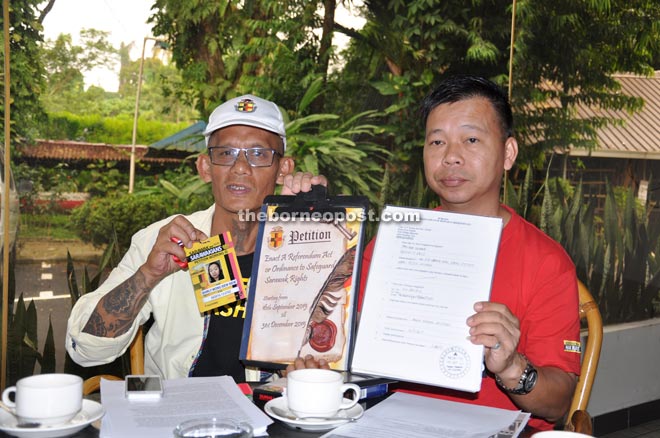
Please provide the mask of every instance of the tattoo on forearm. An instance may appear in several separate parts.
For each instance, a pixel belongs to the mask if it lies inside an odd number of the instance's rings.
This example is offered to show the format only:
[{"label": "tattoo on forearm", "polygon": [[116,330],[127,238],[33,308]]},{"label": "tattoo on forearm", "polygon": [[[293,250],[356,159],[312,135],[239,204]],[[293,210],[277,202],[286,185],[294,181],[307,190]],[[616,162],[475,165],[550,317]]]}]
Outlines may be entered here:
[{"label": "tattoo on forearm", "polygon": [[117,337],[127,332],[133,322],[149,296],[150,288],[147,287],[143,274],[138,270],[134,275],[118,286],[103,297],[98,303],[94,311],[83,329],[84,332],[101,337]]},{"label": "tattoo on forearm", "polygon": [[101,316],[95,311],[91,314],[89,319],[83,331],[97,336],[101,336],[105,337],[107,332],[104,322]]}]

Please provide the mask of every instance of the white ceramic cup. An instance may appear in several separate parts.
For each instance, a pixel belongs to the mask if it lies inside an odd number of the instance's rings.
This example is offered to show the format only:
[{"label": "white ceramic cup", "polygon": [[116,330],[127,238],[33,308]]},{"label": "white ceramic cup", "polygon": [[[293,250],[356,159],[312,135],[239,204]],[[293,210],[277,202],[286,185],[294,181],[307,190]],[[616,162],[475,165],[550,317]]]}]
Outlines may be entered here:
[{"label": "white ceramic cup", "polygon": [[[30,423],[34,422],[50,426],[65,424],[71,420],[82,408],[82,391],[83,381],[81,377],[69,374],[55,373],[30,376],[18,380],[15,386],[7,387],[2,394],[2,401],[13,410],[20,423]],[[14,401],[11,401],[9,396],[14,392]]]},{"label": "white ceramic cup", "polygon": [[531,438],[593,438],[593,436],[580,433],[569,431],[541,431],[533,434]]},{"label": "white ceramic cup", "polygon": [[[359,401],[360,389],[358,385],[350,383],[344,383],[342,375],[335,371],[324,369],[301,369],[287,373],[287,383],[286,394],[289,410],[300,417],[329,417],[334,415],[341,409],[347,409],[352,407]],[[347,391],[353,391],[351,399],[345,399],[343,394]]]}]

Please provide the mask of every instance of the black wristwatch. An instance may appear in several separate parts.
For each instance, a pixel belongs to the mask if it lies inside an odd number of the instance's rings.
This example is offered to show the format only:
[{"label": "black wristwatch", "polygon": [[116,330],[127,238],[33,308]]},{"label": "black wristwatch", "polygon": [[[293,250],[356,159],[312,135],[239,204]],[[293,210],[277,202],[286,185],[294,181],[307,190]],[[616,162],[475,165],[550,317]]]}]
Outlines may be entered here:
[{"label": "black wristwatch", "polygon": [[503,389],[509,393],[517,395],[525,395],[531,392],[534,388],[537,382],[538,376],[538,372],[531,362],[527,358],[526,356],[522,355],[527,364],[520,378],[516,387],[514,388],[507,387],[496,374],[495,377],[497,384]]}]

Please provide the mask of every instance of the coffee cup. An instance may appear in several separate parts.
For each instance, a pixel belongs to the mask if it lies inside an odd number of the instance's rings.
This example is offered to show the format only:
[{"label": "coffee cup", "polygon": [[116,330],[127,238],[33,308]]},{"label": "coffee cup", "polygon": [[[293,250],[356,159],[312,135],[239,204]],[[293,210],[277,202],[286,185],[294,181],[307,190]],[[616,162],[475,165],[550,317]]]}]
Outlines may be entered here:
[{"label": "coffee cup", "polygon": [[591,438],[593,436],[580,433],[569,431],[564,431],[555,430],[551,431],[543,431],[532,434],[532,438]]},{"label": "coffee cup", "polygon": [[[82,393],[83,381],[81,377],[69,374],[53,373],[30,376],[18,380],[15,386],[7,387],[2,394],[2,401],[13,410],[20,423],[39,423],[46,426],[62,425],[68,422],[82,409]],[[14,393],[14,401],[10,400],[10,394]]]},{"label": "coffee cup", "polygon": [[[335,371],[324,369],[301,369],[287,373],[287,381],[286,394],[289,410],[300,417],[330,417],[336,414],[339,410],[353,407],[359,401],[360,389],[358,385],[350,383],[344,383],[342,375]],[[345,400],[344,395],[347,390],[353,393],[351,398]]]}]

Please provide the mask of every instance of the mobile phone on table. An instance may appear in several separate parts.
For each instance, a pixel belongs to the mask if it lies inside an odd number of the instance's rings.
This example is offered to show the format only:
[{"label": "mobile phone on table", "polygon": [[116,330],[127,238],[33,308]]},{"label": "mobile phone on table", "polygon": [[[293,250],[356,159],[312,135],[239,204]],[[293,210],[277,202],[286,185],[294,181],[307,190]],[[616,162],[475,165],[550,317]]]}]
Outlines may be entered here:
[{"label": "mobile phone on table", "polygon": [[157,375],[128,375],[125,379],[125,394],[127,399],[132,400],[157,400],[161,398],[163,393],[163,389],[161,377]]}]

